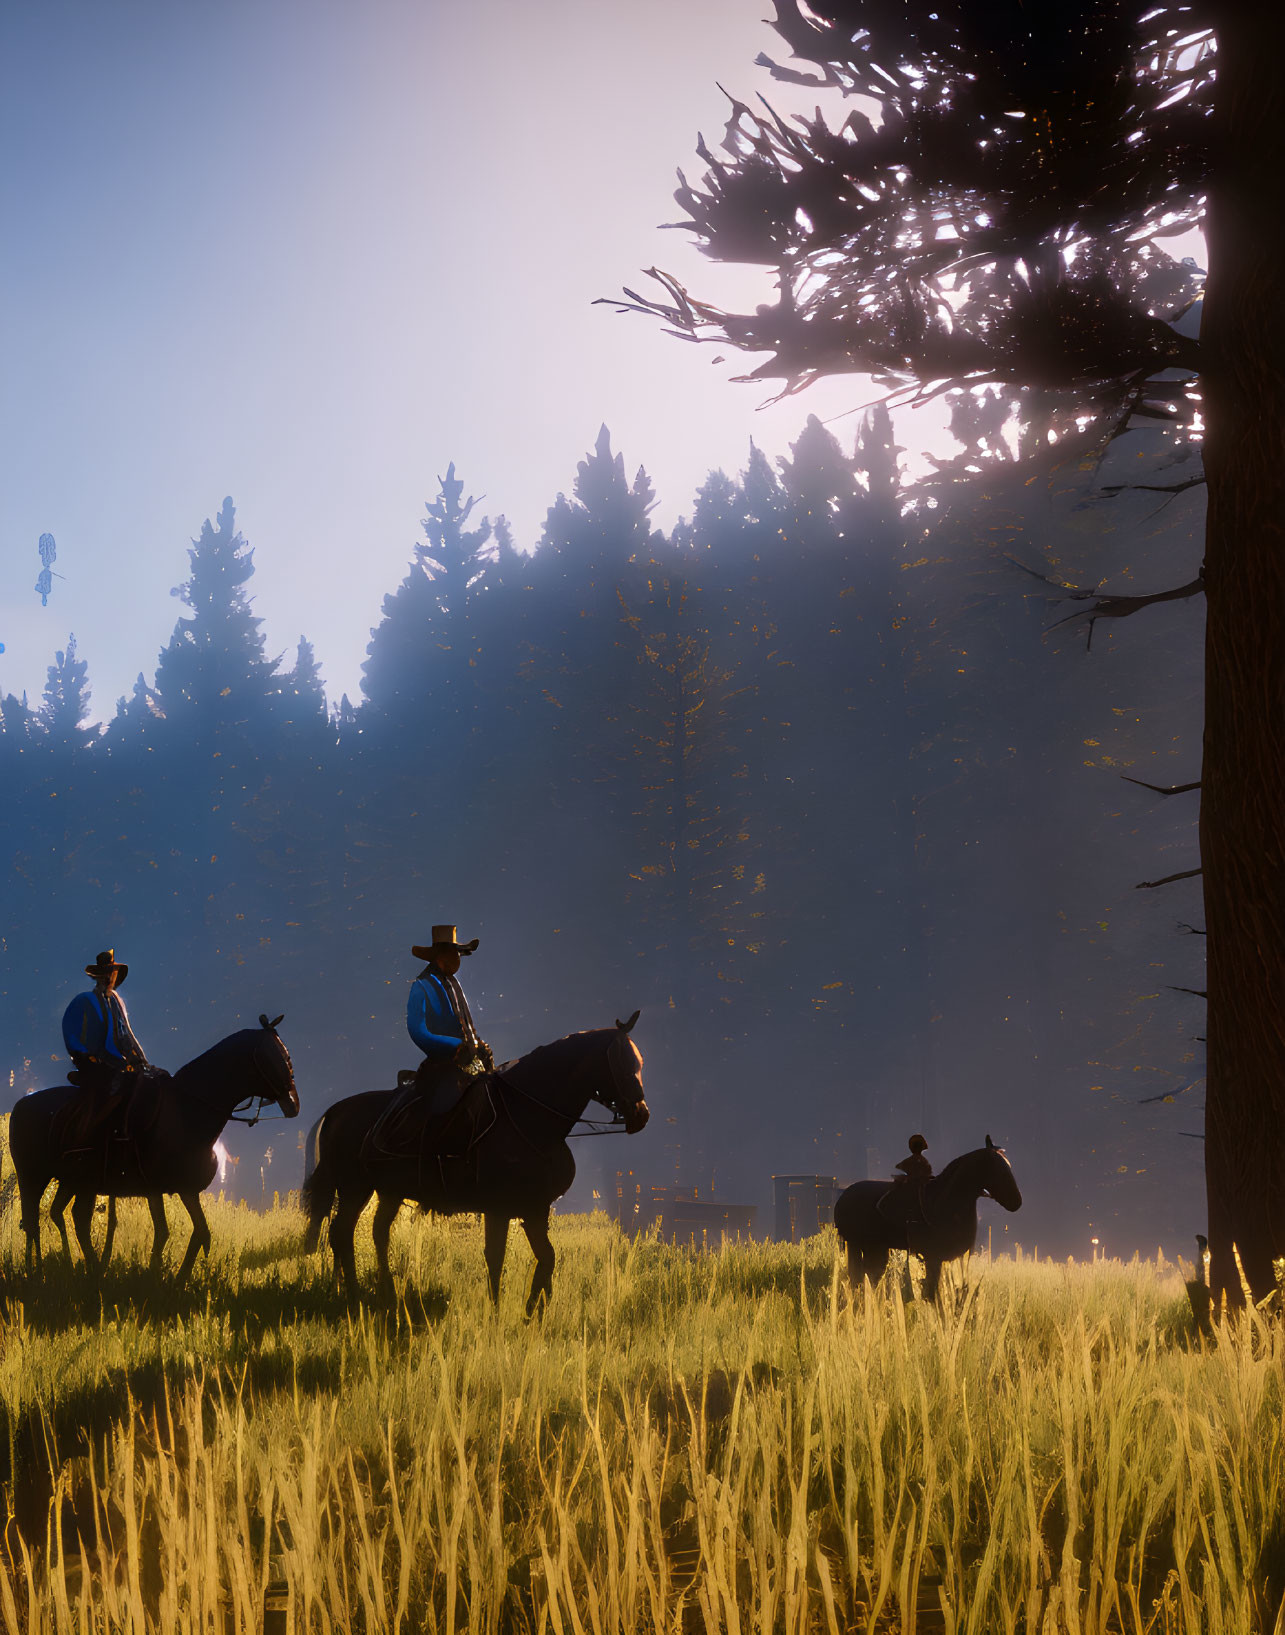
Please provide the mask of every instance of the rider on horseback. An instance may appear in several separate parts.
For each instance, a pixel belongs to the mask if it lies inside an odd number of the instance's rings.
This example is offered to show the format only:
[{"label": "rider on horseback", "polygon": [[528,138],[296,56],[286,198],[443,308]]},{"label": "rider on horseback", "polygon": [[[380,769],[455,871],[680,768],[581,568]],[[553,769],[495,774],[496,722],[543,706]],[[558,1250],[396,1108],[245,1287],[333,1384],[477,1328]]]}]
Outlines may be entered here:
[{"label": "rider on horseback", "polygon": [[900,1173],[894,1180],[893,1186],[877,1206],[886,1217],[910,1222],[926,1220],[923,1201],[925,1184],[933,1175],[932,1163],[924,1156],[928,1144],[922,1134],[913,1134],[909,1139],[910,1154],[893,1167]]},{"label": "rider on horseback", "polygon": [[455,925],[434,925],[430,947],[412,946],[412,956],[428,962],[409,990],[407,1024],[411,1037],[425,1055],[412,1081],[403,1085],[369,1133],[362,1156],[368,1159],[403,1157],[407,1143],[398,1136],[405,1127],[423,1121],[416,1145],[422,1154],[431,1152],[472,1077],[494,1069],[490,1048],[479,1038],[457,976],[462,956],[471,955],[478,946],[478,938],[461,945]]},{"label": "rider on horseback", "polygon": [[114,961],[114,950],[99,952],[95,965],[86,965],[85,973],[95,978],[94,989],[76,996],[67,1007],[61,1022],[64,1042],[75,1069],[67,1078],[84,1092],[78,1142],[90,1143],[114,1113],[127,1104],[141,1076],[150,1070],[150,1064],[131,1027],[125,1005],[116,990],[128,975],[128,965]]}]

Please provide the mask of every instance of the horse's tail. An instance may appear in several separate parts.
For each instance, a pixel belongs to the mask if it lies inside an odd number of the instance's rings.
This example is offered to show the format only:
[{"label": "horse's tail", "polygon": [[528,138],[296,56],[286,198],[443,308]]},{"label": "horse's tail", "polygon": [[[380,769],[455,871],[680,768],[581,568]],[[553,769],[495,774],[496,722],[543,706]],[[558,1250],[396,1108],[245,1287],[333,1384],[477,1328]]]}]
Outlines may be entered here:
[{"label": "horse's tail", "polygon": [[52,1175],[52,1165],[49,1160],[49,1115],[45,1105],[32,1096],[24,1096],[17,1101],[9,1117],[8,1135],[9,1155],[15,1172],[21,1207],[20,1225],[29,1240],[39,1240],[39,1206]]},{"label": "horse's tail", "polygon": [[325,1137],[324,1127],[327,1115],[323,1113],[309,1132],[305,1147],[305,1177],[301,1190],[301,1202],[308,1216],[308,1223],[305,1240],[305,1254],[316,1250],[322,1224],[329,1216],[333,1207],[337,1190],[334,1175],[334,1165]]}]

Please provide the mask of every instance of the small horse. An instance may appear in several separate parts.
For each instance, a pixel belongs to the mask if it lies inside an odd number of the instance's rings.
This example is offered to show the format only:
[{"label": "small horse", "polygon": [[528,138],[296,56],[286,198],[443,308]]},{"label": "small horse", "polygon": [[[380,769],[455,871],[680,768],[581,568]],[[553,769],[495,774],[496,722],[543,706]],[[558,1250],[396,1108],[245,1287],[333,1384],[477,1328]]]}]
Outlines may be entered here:
[{"label": "small horse", "polygon": [[[237,1106],[251,1098],[279,1105],[285,1117],[298,1116],[299,1104],[289,1053],[266,1014],[258,1027],[233,1033],[170,1076],[162,1075],[145,1087],[156,1098],[130,1142],[113,1142],[120,1152],[120,1171],[105,1183],[109,1132],[100,1130],[92,1146],[67,1148],[68,1116],[84,1091],[61,1085],[21,1097],[10,1116],[10,1148],[20,1191],[28,1263],[40,1267],[39,1206],[50,1180],[58,1179],[57,1220],[67,1246],[60,1213],[69,1192],[73,1194],[72,1221],[87,1264],[94,1270],[100,1266],[89,1231],[98,1192],[148,1198],[154,1229],[151,1268],[158,1271],[168,1231],[163,1204],[164,1194],[178,1193],[194,1227],[176,1281],[183,1284],[199,1251],[209,1248],[210,1235],[199,1197],[218,1171],[213,1146]],[[106,1250],[110,1254],[112,1218]]]},{"label": "small horse", "polygon": [[639,1012],[625,1024],[573,1034],[537,1049],[475,1082],[466,1092],[460,1111],[483,1108],[464,1155],[423,1160],[415,1153],[369,1165],[361,1160],[364,1138],[395,1092],[367,1092],[342,1099],[325,1112],[311,1144],[315,1165],[303,1184],[302,1200],[309,1216],[305,1252],[316,1250],[321,1225],[339,1199],[330,1227],[330,1243],[350,1304],[358,1289],[353,1242],[355,1223],[374,1192],[379,1194],[373,1230],[381,1288],[389,1288],[388,1243],[392,1222],[405,1199],[442,1214],[472,1212],[484,1214],[484,1251],[492,1299],[497,1305],[510,1221],[520,1219],[537,1260],[526,1309],[529,1316],[551,1295],[554,1254],[547,1227],[552,1202],[569,1190],[576,1165],[566,1139],[592,1099],[612,1112],[630,1134],[640,1131],[650,1118],[642,1089],[642,1056],[629,1036]]},{"label": "small horse", "polygon": [[900,1183],[866,1180],[850,1185],[834,1204],[834,1224],[847,1249],[849,1278],[857,1289],[865,1277],[876,1284],[885,1272],[890,1251],[895,1248],[921,1255],[925,1261],[924,1299],[935,1300],[943,1262],[959,1258],[973,1249],[978,1232],[976,1201],[985,1194],[1013,1213],[1021,1207],[1022,1197],[1003,1149],[994,1145],[988,1133],[985,1147],[959,1156],[923,1185],[923,1220],[887,1214],[878,1206]]}]

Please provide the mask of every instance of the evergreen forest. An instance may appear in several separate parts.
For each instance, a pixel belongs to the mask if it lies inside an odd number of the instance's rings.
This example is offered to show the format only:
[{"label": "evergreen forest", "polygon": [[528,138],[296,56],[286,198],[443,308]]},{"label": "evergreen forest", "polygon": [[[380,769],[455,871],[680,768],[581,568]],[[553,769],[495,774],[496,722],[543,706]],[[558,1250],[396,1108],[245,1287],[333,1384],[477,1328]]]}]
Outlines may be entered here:
[{"label": "evergreen forest", "polygon": [[638,1009],[652,1126],[633,1141],[579,1141],[573,1207],[607,1198],[617,1171],[768,1209],[772,1173],[887,1174],[920,1129],[937,1164],[991,1136],[1007,1149],[1028,1201],[1014,1233],[1057,1254],[1187,1247],[1203,1219],[1201,911],[1196,867],[1195,798],[1166,792],[1198,776],[1202,600],[1178,597],[1117,622],[1100,593],[1154,593],[1197,572],[1203,511],[1191,448],[1152,430],[1129,431],[1097,459],[1033,459],[1000,392],[956,394],[951,480],[909,480],[886,408],[828,427],[810,417],[785,458],[750,447],[744,470],[710,474],[677,527],[658,531],[647,471],[631,476],[604,426],[531,550],[479,509],[453,464],[432,486],[413,559],[372,619],[360,701],[326,697],[321,658],[302,636],[293,655],[269,654],[252,599],[253,554],[230,498],[191,543],[174,634],[108,719],[72,636],[53,656],[43,697],[0,700],[0,760],[8,866],[0,944],[0,1038],[11,1097],[63,1078],[59,1017],[100,947],[132,966],[124,997],[150,1058],[173,1069],[261,1012],[282,1013],[303,1104],[299,1128],[234,1128],[235,1192],[255,1203],[299,1184],[303,1130],[337,1096],[390,1084],[417,1056],[403,1026],[412,948],[441,920],[482,941],[460,976],[497,1060]]}]

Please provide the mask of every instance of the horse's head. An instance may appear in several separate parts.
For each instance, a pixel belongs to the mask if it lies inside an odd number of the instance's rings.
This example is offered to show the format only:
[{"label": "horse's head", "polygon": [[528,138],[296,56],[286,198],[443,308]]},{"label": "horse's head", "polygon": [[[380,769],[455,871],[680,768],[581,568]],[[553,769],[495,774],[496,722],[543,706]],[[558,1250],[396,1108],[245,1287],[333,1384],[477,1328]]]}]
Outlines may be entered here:
[{"label": "horse's head", "polygon": [[1022,1206],[1022,1196],[1003,1148],[995,1146],[988,1132],[984,1152],[983,1181],[982,1192],[993,1199],[1009,1212],[1014,1212]]},{"label": "horse's head", "polygon": [[299,1114],[300,1106],[289,1051],[275,1030],[283,1018],[282,1014],[271,1020],[264,1013],[259,1018],[261,1031],[254,1042],[252,1058],[254,1067],[265,1086],[264,1097],[277,1103],[285,1117],[293,1118]]},{"label": "horse's head", "polygon": [[608,1039],[607,1053],[612,1089],[595,1095],[595,1099],[623,1120],[627,1134],[637,1133],[645,1127],[650,1115],[644,1096],[642,1080],[643,1058],[635,1043],[629,1036],[641,1012],[636,1010],[627,1022],[616,1021],[615,1034]]}]

